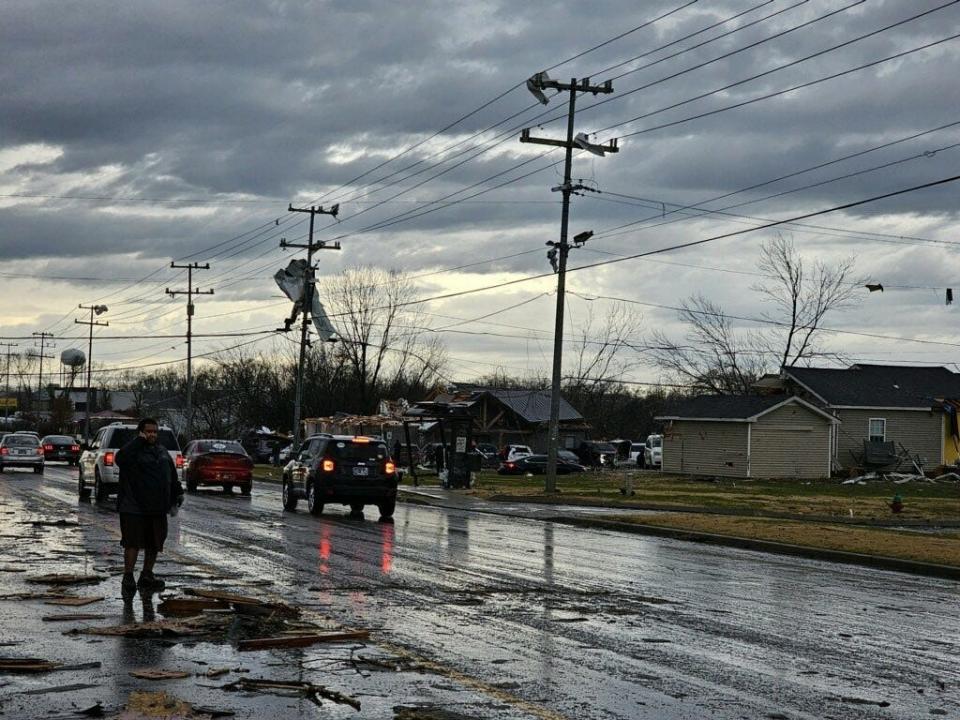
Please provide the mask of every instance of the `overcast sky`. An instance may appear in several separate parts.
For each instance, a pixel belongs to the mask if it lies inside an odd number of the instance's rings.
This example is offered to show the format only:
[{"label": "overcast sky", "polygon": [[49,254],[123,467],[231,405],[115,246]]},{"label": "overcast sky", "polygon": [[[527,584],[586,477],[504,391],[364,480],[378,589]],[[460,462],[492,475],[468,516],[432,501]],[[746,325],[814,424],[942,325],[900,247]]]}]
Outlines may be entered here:
[{"label": "overcast sky", "polygon": [[[183,333],[183,299],[165,297],[164,288],[183,288],[186,273],[167,268],[172,259],[210,262],[212,270],[196,273],[197,286],[217,293],[197,300],[196,334],[275,329],[290,310],[270,277],[294,255],[278,248],[279,238],[303,242],[306,216],[286,213],[287,205],[340,204],[339,222],[319,218],[317,239],[340,239],[343,250],[320,253],[322,277],[361,263],[412,272],[423,298],[549,272],[544,243],[559,236],[562,150],[518,142],[520,128],[530,126],[535,136],[560,138],[565,130],[566,93],[539,106],[522,81],[546,67],[553,78],[613,79],[613,94],[577,97],[576,130],[620,143],[617,155],[575,154],[573,177],[591,189],[572,199],[570,233],[592,229],[596,236],[569,257],[571,268],[757,226],[957,175],[960,138],[960,124],[960,39],[946,39],[960,32],[960,4],[946,0],[706,0],[570,2],[389,2],[385,0],[120,3],[5,0],[0,30],[0,334],[7,339],[43,330],[56,334],[57,351],[78,344],[77,303],[102,302],[110,306],[104,337]],[[855,257],[857,274],[885,284],[885,293],[858,293],[854,307],[827,320],[830,328],[931,341],[923,343],[839,334],[824,335],[824,348],[872,362],[959,362],[956,307],[944,304],[945,289],[956,283],[958,187],[947,183],[783,227],[809,263]],[[568,276],[567,332],[580,334],[588,311],[604,317],[614,297],[632,302],[636,342],[659,330],[684,338],[672,306],[699,292],[741,317],[759,317],[768,310],[754,286],[759,247],[777,231],[762,230],[656,256],[573,272]],[[550,372],[555,280],[546,278],[423,305],[433,326],[442,330],[451,357],[447,375],[467,380],[500,368],[509,373]],[[182,339],[98,339],[94,359],[117,368],[182,358]],[[207,352],[252,338],[202,338],[194,352]],[[645,382],[661,379],[655,368],[639,365],[626,379]],[[268,353],[273,339],[246,346]],[[474,319],[528,301],[520,307],[480,320]]]}]

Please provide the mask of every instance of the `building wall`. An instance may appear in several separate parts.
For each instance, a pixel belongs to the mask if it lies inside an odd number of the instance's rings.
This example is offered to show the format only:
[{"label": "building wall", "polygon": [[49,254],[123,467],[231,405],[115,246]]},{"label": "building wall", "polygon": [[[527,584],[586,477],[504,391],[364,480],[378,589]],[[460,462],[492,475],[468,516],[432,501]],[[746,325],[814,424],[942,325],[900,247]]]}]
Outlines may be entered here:
[{"label": "building wall", "polygon": [[673,422],[671,430],[663,435],[663,472],[696,475],[706,475],[730,477],[747,477],[747,422],[702,422],[681,420]]},{"label": "building wall", "polygon": [[751,428],[751,478],[821,478],[830,476],[830,445],[831,423],[821,416],[797,404],[789,404],[758,418]]},{"label": "building wall", "polygon": [[839,410],[835,412],[842,422],[838,430],[837,451],[837,459],[842,466],[847,467],[858,464],[855,457],[862,454],[864,440],[868,439],[868,422],[870,418],[886,418],[886,441],[896,441],[898,452],[900,442],[913,454],[920,454],[928,468],[942,463],[943,433],[942,411],[872,410]]}]

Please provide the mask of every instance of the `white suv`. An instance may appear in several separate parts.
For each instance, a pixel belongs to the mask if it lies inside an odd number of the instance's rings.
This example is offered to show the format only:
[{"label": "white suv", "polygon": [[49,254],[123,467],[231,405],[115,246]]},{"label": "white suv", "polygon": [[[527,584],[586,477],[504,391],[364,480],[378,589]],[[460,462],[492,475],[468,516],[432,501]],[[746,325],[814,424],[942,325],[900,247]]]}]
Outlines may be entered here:
[{"label": "white suv", "polygon": [[[101,503],[106,501],[108,496],[117,492],[119,487],[119,470],[115,463],[115,453],[138,435],[137,426],[132,424],[114,423],[100,429],[90,447],[81,454],[79,465],[78,495],[82,499],[89,498],[92,489],[96,502]],[[182,475],[184,461],[176,436],[168,426],[160,426],[157,442],[167,450],[177,469],[178,477]]]},{"label": "white suv", "polygon": [[644,451],[644,465],[649,468],[662,466],[662,446],[663,436],[658,434],[652,434],[647,436]]}]

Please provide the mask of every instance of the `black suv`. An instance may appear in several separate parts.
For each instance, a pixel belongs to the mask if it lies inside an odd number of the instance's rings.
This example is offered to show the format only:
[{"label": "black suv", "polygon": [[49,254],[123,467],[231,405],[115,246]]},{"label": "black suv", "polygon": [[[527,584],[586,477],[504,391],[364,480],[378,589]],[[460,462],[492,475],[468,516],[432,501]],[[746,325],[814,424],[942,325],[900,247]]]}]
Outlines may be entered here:
[{"label": "black suv", "polygon": [[385,443],[381,440],[370,437],[322,434],[309,437],[305,440],[297,457],[286,466],[283,475],[283,508],[289,511],[295,510],[299,499],[306,498],[310,514],[321,515],[325,504],[335,503],[349,505],[353,517],[362,516],[364,504],[377,504],[382,520],[392,518],[396,504],[398,477],[395,464]]}]

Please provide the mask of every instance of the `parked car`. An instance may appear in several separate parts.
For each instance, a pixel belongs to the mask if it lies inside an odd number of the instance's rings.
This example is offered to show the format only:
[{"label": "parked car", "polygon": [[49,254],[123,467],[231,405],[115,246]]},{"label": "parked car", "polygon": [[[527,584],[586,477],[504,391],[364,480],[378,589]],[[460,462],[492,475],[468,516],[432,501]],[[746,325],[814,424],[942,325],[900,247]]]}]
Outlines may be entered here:
[{"label": "parked car", "polygon": [[193,493],[200,486],[218,486],[228,493],[235,487],[239,487],[242,495],[251,495],[254,462],[238,441],[211,439],[199,439],[190,443],[184,451],[184,481],[187,491]]},{"label": "parked car", "polygon": [[282,500],[284,510],[295,511],[299,499],[306,499],[310,514],[320,515],[327,504],[335,503],[349,506],[353,517],[361,517],[365,504],[377,504],[381,520],[389,520],[395,512],[398,478],[397,469],[384,442],[370,437],[322,434],[309,437],[305,440],[297,457],[284,468]]},{"label": "parked car", "polygon": [[502,453],[501,457],[505,462],[514,461],[527,456],[534,455],[533,451],[528,445],[512,444],[506,445],[505,456]]},{"label": "parked car", "polygon": [[572,463],[576,464],[580,464],[578,456],[573,451],[564,449],[558,449],[557,453],[559,458]]},{"label": "parked car", "polygon": [[656,434],[650,434],[646,439],[644,453],[644,463],[645,467],[662,467],[662,435]]},{"label": "parked car", "polygon": [[[106,426],[100,429],[89,448],[82,453],[79,463],[78,496],[82,499],[89,498],[92,489],[96,502],[101,503],[106,501],[111,494],[116,494],[119,486],[119,473],[115,463],[115,452],[135,438],[138,434],[136,425],[117,422]],[[176,436],[168,426],[159,426],[157,443],[167,450],[177,469],[178,474],[182,473],[184,462]]]},{"label": "parked car", "polygon": [[43,447],[45,461],[65,461],[70,465],[77,465],[81,454],[81,447],[72,437],[63,435],[47,435],[40,441]]},{"label": "parked car", "polygon": [[[547,465],[547,455],[529,455],[513,460],[509,460],[502,463],[496,472],[502,475],[545,474]],[[571,462],[558,456],[557,463],[557,474],[567,474],[583,472],[588,469],[577,463]]]},{"label": "parked car", "polygon": [[644,455],[645,443],[632,443],[631,446],[628,461],[634,463],[639,467],[644,467]]},{"label": "parked car", "polygon": [[616,466],[616,459],[617,451],[614,445],[610,443],[601,441],[582,441],[576,452],[576,453],[582,464],[588,467],[597,468],[609,468]]},{"label": "parked car", "polygon": [[29,434],[20,434],[14,433],[4,437],[0,442],[0,474],[7,469],[16,467],[25,468],[32,468],[35,474],[44,474],[44,460],[43,449],[39,439]]}]

